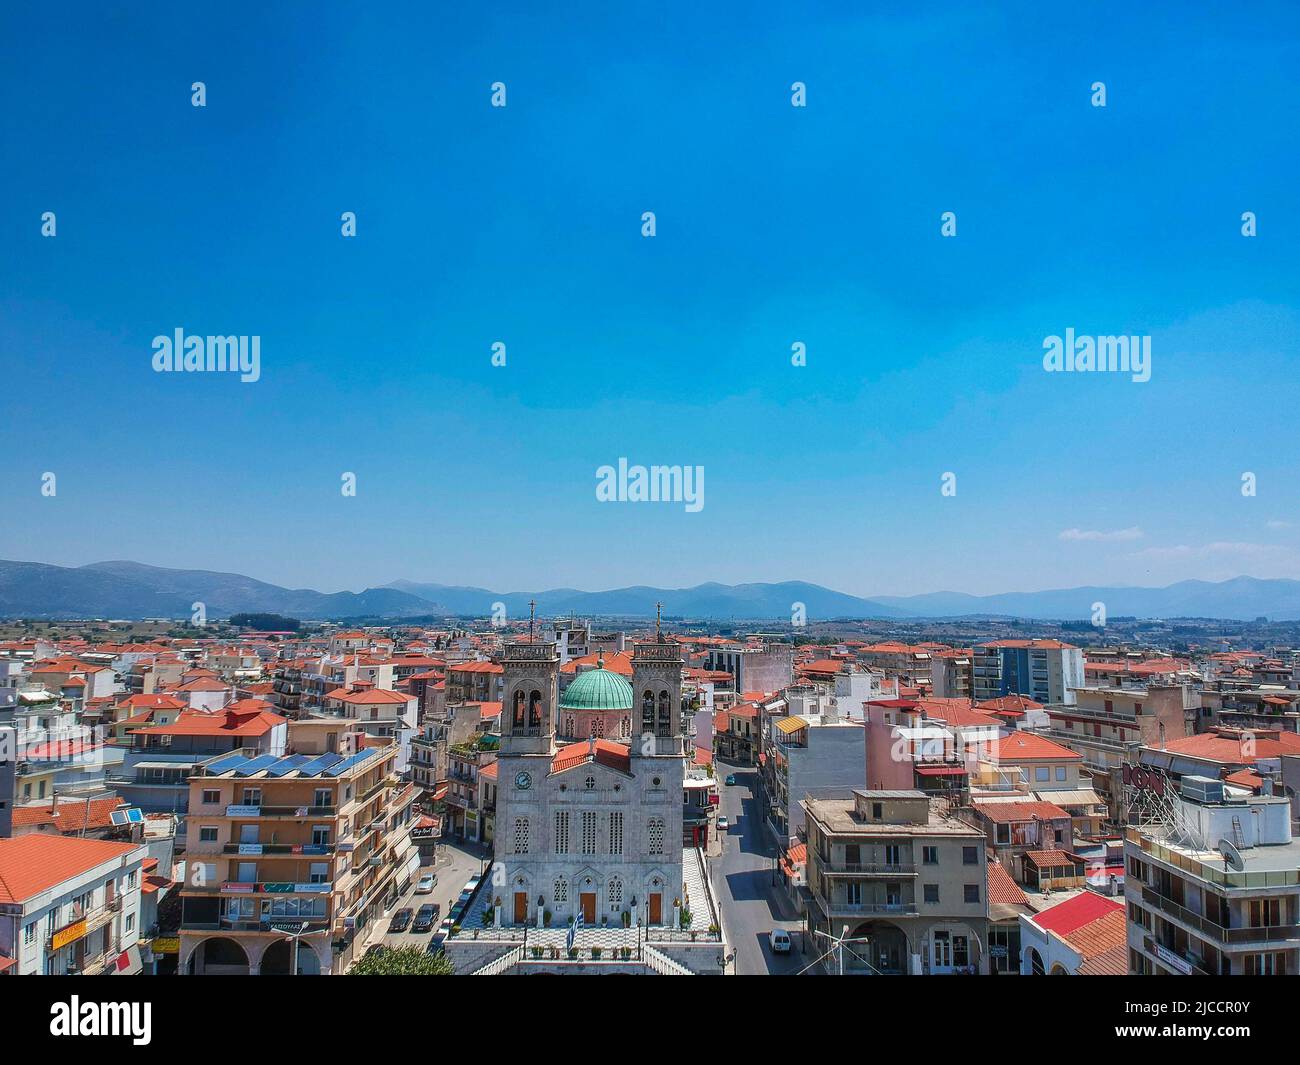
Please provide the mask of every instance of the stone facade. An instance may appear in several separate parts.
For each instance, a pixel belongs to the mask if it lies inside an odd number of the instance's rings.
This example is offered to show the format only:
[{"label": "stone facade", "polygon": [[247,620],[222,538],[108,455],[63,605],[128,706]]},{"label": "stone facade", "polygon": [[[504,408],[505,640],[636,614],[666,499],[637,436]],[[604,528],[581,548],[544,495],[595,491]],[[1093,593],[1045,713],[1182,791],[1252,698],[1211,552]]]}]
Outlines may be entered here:
[{"label": "stone facade", "polygon": [[566,925],[580,912],[586,926],[672,925],[683,896],[682,803],[685,760],[681,714],[681,654],[678,645],[657,640],[635,647],[632,684],[635,707],[609,709],[630,710],[634,732],[630,746],[596,737],[561,746],[557,745],[557,686],[560,658],[553,643],[512,643],[503,654],[504,688],[495,847],[497,871],[492,886],[502,926]]}]

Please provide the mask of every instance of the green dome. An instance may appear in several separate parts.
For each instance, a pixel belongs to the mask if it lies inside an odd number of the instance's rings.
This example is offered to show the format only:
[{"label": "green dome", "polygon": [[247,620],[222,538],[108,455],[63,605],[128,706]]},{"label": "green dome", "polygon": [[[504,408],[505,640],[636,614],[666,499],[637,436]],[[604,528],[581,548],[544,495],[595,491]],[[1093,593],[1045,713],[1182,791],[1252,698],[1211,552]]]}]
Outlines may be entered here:
[{"label": "green dome", "polygon": [[620,675],[602,668],[598,668],[580,673],[568,685],[560,699],[560,710],[631,710],[633,703],[633,692],[630,684]]}]

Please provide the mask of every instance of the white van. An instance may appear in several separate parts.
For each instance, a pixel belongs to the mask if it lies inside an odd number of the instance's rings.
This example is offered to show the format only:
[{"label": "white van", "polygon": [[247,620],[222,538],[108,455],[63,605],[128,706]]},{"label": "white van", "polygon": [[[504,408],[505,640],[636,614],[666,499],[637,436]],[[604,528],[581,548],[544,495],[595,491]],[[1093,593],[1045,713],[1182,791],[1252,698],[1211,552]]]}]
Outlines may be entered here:
[{"label": "white van", "polygon": [[770,947],[773,953],[780,954],[789,953],[793,947],[789,933],[783,929],[778,928],[771,931],[769,935],[769,941]]}]

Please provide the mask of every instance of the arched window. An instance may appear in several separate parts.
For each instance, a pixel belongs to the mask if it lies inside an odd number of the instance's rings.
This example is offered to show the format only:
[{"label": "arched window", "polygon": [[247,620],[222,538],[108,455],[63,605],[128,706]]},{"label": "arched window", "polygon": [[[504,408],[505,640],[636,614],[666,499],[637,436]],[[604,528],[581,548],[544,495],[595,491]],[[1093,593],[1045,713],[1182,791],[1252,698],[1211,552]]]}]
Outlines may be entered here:
[{"label": "arched window", "polygon": [[568,888],[567,881],[562,877],[557,877],[554,882],[553,887],[553,902],[557,904],[563,904],[568,902]]},{"label": "arched window", "polygon": [[566,722],[565,736],[568,738],[575,738],[575,731],[576,725],[574,715],[567,715]]},{"label": "arched window", "polygon": [[615,876],[608,883],[608,900],[611,913],[621,911],[623,900],[623,888],[621,880]]},{"label": "arched window", "polygon": [[541,724],[541,705],[542,697],[540,691],[535,689],[530,692],[529,701],[528,728],[533,729],[540,728]]},{"label": "arched window", "polygon": [[662,736],[670,736],[670,722],[671,718],[670,705],[670,696],[668,690],[661,690],[659,697],[657,735]]},{"label": "arched window", "polygon": [[653,693],[649,690],[645,690],[643,694],[642,709],[642,731],[646,733],[654,733],[655,702]]},{"label": "arched window", "polygon": [[514,854],[525,854],[529,853],[530,827],[528,818],[516,818],[514,826]]},{"label": "arched window", "polygon": [[648,846],[648,854],[664,854],[664,821],[660,818],[650,818],[647,824]]},{"label": "arched window", "polygon": [[525,727],[526,722],[525,715],[525,693],[521,690],[517,690],[514,695],[513,700],[513,724],[514,728],[521,730]]}]

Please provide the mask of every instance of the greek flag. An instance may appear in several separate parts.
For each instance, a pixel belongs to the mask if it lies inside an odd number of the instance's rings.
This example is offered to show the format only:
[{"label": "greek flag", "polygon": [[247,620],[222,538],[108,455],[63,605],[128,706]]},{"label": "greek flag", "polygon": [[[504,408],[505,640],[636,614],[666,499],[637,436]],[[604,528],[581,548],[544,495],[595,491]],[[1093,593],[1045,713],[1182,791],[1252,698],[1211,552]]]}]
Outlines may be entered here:
[{"label": "greek flag", "polygon": [[571,923],[568,932],[566,940],[566,949],[573,949],[576,942],[576,934],[583,926],[583,915],[580,909]]}]

